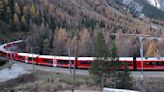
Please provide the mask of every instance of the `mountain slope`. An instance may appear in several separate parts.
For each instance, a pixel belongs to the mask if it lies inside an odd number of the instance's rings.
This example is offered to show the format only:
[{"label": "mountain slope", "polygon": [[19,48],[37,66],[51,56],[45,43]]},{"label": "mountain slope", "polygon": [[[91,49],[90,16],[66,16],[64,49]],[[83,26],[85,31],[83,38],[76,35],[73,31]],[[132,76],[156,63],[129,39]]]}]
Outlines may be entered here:
[{"label": "mountain slope", "polygon": [[160,9],[161,6],[160,1],[162,0],[147,0],[150,4]]},{"label": "mountain slope", "polygon": [[[140,4],[144,6],[143,9],[143,11],[142,12],[148,17],[157,19],[162,20],[164,20],[164,11],[161,10],[151,5],[146,1],[148,0],[134,0],[134,1],[139,3]],[[156,2],[151,2],[154,3]],[[152,0],[152,1],[153,1],[154,0]]]},{"label": "mountain slope", "polygon": [[147,0],[150,4],[162,10],[164,10],[164,0]]},{"label": "mountain slope", "polygon": [[[17,30],[23,31],[23,32],[28,30],[28,36],[24,37],[25,43],[23,44],[25,52],[30,52],[32,46],[35,50],[35,53],[44,54],[63,55],[67,55],[67,49],[70,47],[72,56],[74,54],[76,45],[78,48],[78,53],[77,51],[78,56],[91,56],[93,55],[95,39],[97,38],[97,34],[100,32],[104,33],[105,40],[110,50],[112,46],[111,42],[114,42],[118,49],[118,56],[130,56],[134,53],[138,53],[139,49],[139,45],[138,37],[134,36],[124,36],[118,35],[114,37],[110,35],[111,33],[126,34],[143,34],[155,36],[160,36],[163,34],[164,30],[162,27],[162,21],[159,28],[154,28],[151,26],[151,22],[147,17],[142,20],[133,17],[130,13],[125,11],[121,6],[121,5],[116,2],[120,0],[14,0],[15,2],[8,6],[8,0],[4,0],[3,6],[0,19],[5,23],[8,24]],[[12,16],[9,16],[10,11],[14,12]],[[14,6],[14,10],[10,8]],[[159,23],[158,19],[156,23]],[[8,11],[4,9],[9,9]],[[143,0],[136,0],[141,1]],[[16,30],[11,30],[14,31]]]}]

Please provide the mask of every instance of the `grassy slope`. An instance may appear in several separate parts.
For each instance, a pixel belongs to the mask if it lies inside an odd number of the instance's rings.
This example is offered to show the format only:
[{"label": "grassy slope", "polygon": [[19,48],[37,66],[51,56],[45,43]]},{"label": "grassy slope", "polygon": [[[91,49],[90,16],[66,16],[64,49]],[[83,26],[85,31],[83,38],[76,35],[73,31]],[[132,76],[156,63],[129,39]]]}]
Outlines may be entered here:
[{"label": "grassy slope", "polygon": [[[33,73],[23,75],[17,78],[9,80],[9,81],[2,83],[0,83],[0,92],[37,92],[53,92],[67,90],[71,90],[73,85],[72,79],[72,75],[62,74],[57,74],[53,72],[34,71],[30,71]],[[138,90],[140,90],[140,87],[143,86],[146,90],[148,92],[163,92],[164,90],[163,86],[164,84],[164,78],[149,78],[145,77],[144,83],[142,86],[141,82],[142,83],[140,79],[135,78],[133,79],[134,87],[133,89]],[[94,83],[90,76],[76,76],[75,89],[80,90],[95,90],[99,91],[100,89],[98,85]],[[111,85],[111,82],[107,82],[110,83]],[[138,85],[141,84],[140,86]]]},{"label": "grassy slope", "polygon": [[[73,84],[72,79],[72,75],[58,74],[51,72],[34,71],[30,74],[26,74],[17,78],[10,80],[4,83],[0,83],[0,90],[4,92],[7,92],[13,90],[15,92],[19,91],[22,92],[53,92],[65,90],[69,90],[72,89]],[[96,85],[95,85],[91,79],[91,77],[87,76],[76,76],[75,87],[75,89],[84,90],[100,90],[100,88]],[[4,87],[5,86],[7,87]]]}]

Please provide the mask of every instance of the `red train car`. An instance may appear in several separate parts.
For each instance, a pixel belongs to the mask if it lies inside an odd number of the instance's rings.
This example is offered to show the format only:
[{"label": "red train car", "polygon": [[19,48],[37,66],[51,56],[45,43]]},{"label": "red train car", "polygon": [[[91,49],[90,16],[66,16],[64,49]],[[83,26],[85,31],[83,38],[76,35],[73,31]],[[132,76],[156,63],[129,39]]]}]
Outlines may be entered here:
[{"label": "red train car", "polygon": [[162,57],[150,57],[148,58],[142,58],[144,59],[140,58],[137,58],[137,70],[142,70],[143,67],[143,70],[164,70],[164,58]]},{"label": "red train car", "polygon": [[40,55],[39,57],[38,55],[37,61],[36,59],[37,64],[42,65],[51,66],[55,66],[56,68],[57,64],[56,61],[55,56],[44,55]]},{"label": "red train car", "polygon": [[27,63],[30,63],[37,64],[37,57],[40,55],[36,54],[33,54],[29,53],[31,54],[27,53],[18,53],[17,57],[16,55],[16,60],[19,61]]},{"label": "red train car", "polygon": [[57,67],[62,67],[66,68],[71,67],[76,67],[77,66],[75,61],[75,57],[71,57],[61,56],[55,56],[56,61],[57,63]]},{"label": "red train car", "polygon": [[[136,64],[134,60],[133,59],[135,58],[131,57],[119,57],[119,62],[122,62],[128,65],[127,69],[128,68],[130,70],[135,70],[135,64]],[[121,70],[125,68],[126,67],[122,67],[120,68]]]},{"label": "red train car", "polygon": [[81,57],[77,58],[77,68],[84,69],[92,68],[91,67],[91,63],[94,62],[94,58],[92,57]]}]

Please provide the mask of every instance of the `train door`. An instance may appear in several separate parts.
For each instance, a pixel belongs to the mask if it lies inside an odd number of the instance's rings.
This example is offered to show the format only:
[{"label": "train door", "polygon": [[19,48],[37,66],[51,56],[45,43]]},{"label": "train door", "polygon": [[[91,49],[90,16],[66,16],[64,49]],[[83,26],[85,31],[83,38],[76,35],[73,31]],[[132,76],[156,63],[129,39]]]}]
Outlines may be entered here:
[{"label": "train door", "polygon": [[28,63],[28,57],[25,56],[25,63]]},{"label": "train door", "polygon": [[137,57],[133,56],[133,67],[135,72],[137,70],[136,63],[136,58]]},{"label": "train door", "polygon": [[75,57],[74,66],[77,70],[77,59],[79,58]]},{"label": "train door", "polygon": [[57,66],[57,62],[56,59],[53,59],[53,67],[56,67]]}]

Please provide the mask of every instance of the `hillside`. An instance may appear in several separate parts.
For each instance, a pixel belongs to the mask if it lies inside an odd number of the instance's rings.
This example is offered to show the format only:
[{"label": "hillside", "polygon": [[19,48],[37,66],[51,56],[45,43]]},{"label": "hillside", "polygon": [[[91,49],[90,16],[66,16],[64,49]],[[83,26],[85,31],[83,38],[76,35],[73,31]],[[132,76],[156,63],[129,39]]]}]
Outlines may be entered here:
[{"label": "hillside", "polygon": [[[144,34],[156,36],[160,36],[163,35],[163,21],[154,20],[160,27],[156,29],[151,26],[151,22],[148,17],[143,20],[137,19],[139,18],[134,18],[131,14],[123,10],[121,6],[114,0],[15,0],[15,2],[10,2],[13,0],[0,0],[4,2],[1,4],[1,21],[7,24],[11,25],[11,30],[13,26],[15,31],[28,32],[27,37],[19,37],[26,39],[25,43],[25,52],[31,52],[30,48],[32,47],[35,49],[35,53],[43,54],[62,55],[67,55],[67,49],[70,48],[72,56],[75,51],[75,47],[78,46],[78,56],[92,56],[94,47],[95,40],[98,32],[103,32],[107,44],[110,49],[112,44],[113,40],[114,41],[118,49],[119,56],[131,56],[135,53],[139,53],[139,42],[137,37],[133,36],[124,36],[118,35],[114,37],[109,35],[110,33],[127,34]],[[145,54],[147,51],[147,49],[151,41],[148,41],[145,45]],[[9,17],[8,13],[12,14]]]},{"label": "hillside", "polygon": [[[151,18],[154,18],[160,20],[164,20],[164,11],[161,10],[154,6],[149,4],[147,1],[148,0],[133,0],[144,6],[143,9],[143,11],[142,12],[147,16]],[[149,0],[149,1],[150,1],[151,0]]]}]

